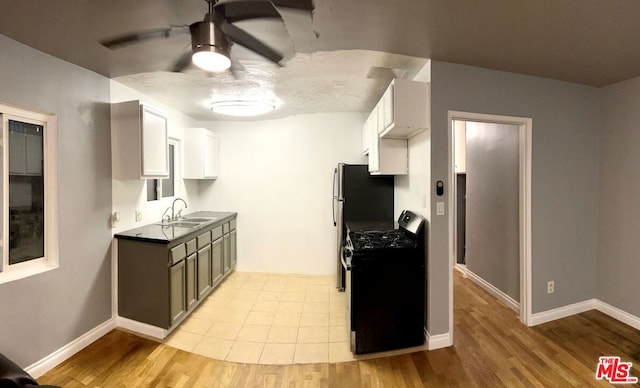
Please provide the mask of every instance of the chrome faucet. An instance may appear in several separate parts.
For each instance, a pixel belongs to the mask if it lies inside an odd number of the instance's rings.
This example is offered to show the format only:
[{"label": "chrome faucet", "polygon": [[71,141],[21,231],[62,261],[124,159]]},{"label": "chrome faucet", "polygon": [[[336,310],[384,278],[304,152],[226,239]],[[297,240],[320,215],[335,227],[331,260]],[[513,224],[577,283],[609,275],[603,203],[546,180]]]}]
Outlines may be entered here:
[{"label": "chrome faucet", "polygon": [[166,220],[167,223],[171,221],[171,216],[166,213],[170,210],[172,210],[172,207],[168,207],[164,212],[161,219],[161,222],[164,224]]},{"label": "chrome faucet", "polygon": [[[172,220],[176,220],[179,218],[180,218],[182,210],[188,208],[187,203],[181,198],[177,197],[173,202],[171,207],[172,213]],[[175,206],[177,201],[182,201],[183,205],[184,203],[184,208],[179,210],[176,216],[175,211]]]}]

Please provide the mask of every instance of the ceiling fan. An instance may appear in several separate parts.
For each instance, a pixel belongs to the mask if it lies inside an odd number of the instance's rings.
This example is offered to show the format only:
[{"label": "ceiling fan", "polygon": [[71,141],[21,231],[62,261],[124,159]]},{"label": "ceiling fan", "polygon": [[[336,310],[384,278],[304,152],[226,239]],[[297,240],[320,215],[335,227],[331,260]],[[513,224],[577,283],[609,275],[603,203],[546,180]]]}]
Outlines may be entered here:
[{"label": "ceiling fan", "polygon": [[181,72],[192,62],[197,66],[209,72],[219,72],[228,69],[231,65],[230,49],[232,44],[238,44],[252,51],[277,64],[284,58],[283,54],[234,24],[235,22],[253,19],[275,19],[284,25],[284,21],[277,7],[291,8],[310,12],[314,10],[313,0],[204,0],[208,5],[208,12],[202,21],[195,22],[190,25],[173,26],[143,31],[106,40],[99,42],[109,49],[117,49],[132,44],[154,39],[167,38],[179,34],[190,33],[191,39],[191,44],[174,64],[172,71]]}]

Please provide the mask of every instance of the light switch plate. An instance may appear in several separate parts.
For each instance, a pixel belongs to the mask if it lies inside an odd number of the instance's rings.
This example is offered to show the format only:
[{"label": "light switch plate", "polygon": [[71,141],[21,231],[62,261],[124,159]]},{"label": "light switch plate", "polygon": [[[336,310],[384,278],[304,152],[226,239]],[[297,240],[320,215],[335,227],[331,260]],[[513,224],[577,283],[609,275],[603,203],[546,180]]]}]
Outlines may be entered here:
[{"label": "light switch plate", "polygon": [[445,213],[445,203],[443,202],[437,202],[436,205],[436,211],[437,215],[444,215]]},{"label": "light switch plate", "polygon": [[142,220],[142,212],[143,211],[137,210],[135,212],[135,221],[138,222]]}]

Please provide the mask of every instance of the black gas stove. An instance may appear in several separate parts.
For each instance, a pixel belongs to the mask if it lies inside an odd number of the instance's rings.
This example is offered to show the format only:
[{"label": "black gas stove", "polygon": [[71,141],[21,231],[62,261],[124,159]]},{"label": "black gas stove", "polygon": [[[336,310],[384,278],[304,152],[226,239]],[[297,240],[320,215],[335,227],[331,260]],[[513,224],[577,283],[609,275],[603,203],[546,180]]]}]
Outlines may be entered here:
[{"label": "black gas stove", "polygon": [[354,251],[377,250],[383,249],[406,248],[415,248],[417,243],[415,239],[408,237],[405,232],[398,230],[391,230],[387,231],[374,231],[352,232],[349,235]]},{"label": "black gas stove", "polygon": [[425,279],[426,252],[425,247],[424,219],[411,211],[403,211],[396,225],[392,222],[355,222],[347,223],[348,235],[342,258],[343,265],[346,271],[347,313],[351,328],[351,350],[357,354],[384,351],[422,345],[424,341]]}]

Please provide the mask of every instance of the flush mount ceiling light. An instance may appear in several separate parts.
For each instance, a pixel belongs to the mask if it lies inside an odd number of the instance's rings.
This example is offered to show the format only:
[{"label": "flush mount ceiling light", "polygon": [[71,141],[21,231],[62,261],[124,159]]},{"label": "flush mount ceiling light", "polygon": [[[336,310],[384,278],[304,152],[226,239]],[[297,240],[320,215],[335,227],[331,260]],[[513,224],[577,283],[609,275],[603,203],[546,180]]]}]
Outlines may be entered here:
[{"label": "flush mount ceiling light", "polygon": [[250,117],[262,115],[276,109],[277,105],[275,101],[261,100],[225,100],[221,101],[212,101],[209,108],[215,113],[231,116],[242,117]]}]

